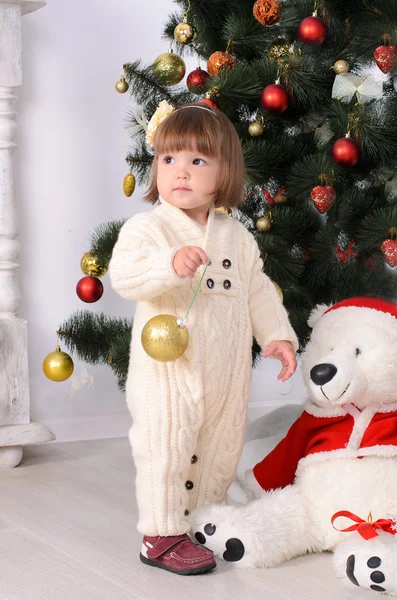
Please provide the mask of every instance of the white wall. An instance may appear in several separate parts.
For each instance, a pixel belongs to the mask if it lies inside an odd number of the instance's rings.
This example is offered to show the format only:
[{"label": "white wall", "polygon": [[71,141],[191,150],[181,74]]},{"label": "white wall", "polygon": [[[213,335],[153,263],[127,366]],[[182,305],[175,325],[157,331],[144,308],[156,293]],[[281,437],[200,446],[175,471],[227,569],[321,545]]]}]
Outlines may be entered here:
[{"label": "white wall", "polygon": [[[119,95],[113,86],[122,73],[122,64],[140,58],[148,65],[159,54],[168,50],[167,44],[161,39],[162,27],[169,13],[176,9],[171,0],[150,0],[143,2],[120,0],[104,3],[93,0],[50,0],[45,8],[23,18],[23,85],[19,92],[19,149],[17,153],[16,183],[20,214],[22,247],[20,276],[23,299],[20,315],[28,319],[32,418],[49,424],[60,439],[83,438],[126,434],[129,424],[123,396],[118,390],[115,379],[107,367],[87,367],[95,379],[95,389],[83,388],[67,401],[71,381],[55,384],[44,377],[41,366],[45,355],[55,349],[57,326],[75,310],[86,309],[116,315],[132,315],[134,305],[118,297],[112,292],[107,275],[103,280],[106,292],[97,304],[86,305],[77,298],[74,287],[82,275],[79,264],[82,253],[87,250],[91,231],[100,223],[129,216],[147,208],[141,201],[142,191],[138,188],[129,200],[123,195],[122,182],[127,170],[124,159],[129,143],[124,127],[124,117],[129,102],[128,95]],[[264,405],[303,398],[304,393],[300,375],[283,385],[275,380],[279,362],[267,360],[255,371],[251,405],[262,411]],[[187,61],[189,71],[197,66],[192,58]],[[79,374],[82,366],[76,361],[75,375]]]}]

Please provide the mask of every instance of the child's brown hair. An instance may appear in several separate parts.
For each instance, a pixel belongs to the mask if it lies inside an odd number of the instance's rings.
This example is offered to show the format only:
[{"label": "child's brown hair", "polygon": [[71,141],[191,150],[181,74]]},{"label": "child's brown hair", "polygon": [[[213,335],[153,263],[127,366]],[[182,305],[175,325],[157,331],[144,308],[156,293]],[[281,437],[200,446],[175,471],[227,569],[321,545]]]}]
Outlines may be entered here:
[{"label": "child's brown hair", "polygon": [[242,201],[243,192],[245,181],[245,167],[239,138],[235,129],[230,121],[220,110],[211,108],[205,105],[195,104],[188,104],[178,108],[169,115],[160,125],[156,131],[154,141],[155,155],[153,163],[150,186],[144,197],[145,200],[153,204],[158,200],[159,196],[157,185],[157,171],[158,155],[186,150],[195,151],[206,156],[219,158],[221,165],[220,176],[214,198],[215,207],[233,208],[239,205]]}]

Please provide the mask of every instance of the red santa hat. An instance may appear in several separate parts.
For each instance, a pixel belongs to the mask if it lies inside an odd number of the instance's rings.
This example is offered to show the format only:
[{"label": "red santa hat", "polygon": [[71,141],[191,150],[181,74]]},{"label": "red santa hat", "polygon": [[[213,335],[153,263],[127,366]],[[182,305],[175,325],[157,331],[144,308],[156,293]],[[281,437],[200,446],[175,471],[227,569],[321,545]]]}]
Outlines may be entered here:
[{"label": "red santa hat", "polygon": [[373,297],[354,297],[343,300],[332,306],[320,305],[314,308],[310,315],[308,322],[309,326],[313,327],[321,317],[337,309],[342,308],[348,309],[363,308],[375,310],[379,313],[389,314],[397,320],[397,303]]},{"label": "red santa hat", "polygon": [[348,307],[367,308],[390,314],[397,319],[397,304],[390,301],[372,297],[354,297],[352,298],[346,299],[334,305],[326,310],[323,314],[324,315],[336,309],[344,307]]}]

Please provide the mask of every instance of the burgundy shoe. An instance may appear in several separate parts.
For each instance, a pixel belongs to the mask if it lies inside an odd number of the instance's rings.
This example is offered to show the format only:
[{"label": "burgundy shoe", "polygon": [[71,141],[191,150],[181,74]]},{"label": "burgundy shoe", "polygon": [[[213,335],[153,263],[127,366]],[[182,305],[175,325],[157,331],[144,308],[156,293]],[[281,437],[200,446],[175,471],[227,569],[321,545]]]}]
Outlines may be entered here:
[{"label": "burgundy shoe", "polygon": [[203,547],[195,545],[187,534],[176,536],[158,536],[154,537],[144,536],[140,556],[141,561],[148,565],[157,567],[182,575],[194,575],[206,573],[216,567],[216,563],[212,552]]}]

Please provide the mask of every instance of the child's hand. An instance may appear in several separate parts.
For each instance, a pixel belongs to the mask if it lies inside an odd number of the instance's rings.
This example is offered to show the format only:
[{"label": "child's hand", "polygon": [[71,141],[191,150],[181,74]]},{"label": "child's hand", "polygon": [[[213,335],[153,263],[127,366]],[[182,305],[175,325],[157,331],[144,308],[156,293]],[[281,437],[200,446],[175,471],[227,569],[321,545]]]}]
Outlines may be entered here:
[{"label": "child's hand", "polygon": [[195,273],[200,265],[209,263],[207,255],[202,248],[193,246],[187,246],[177,251],[173,260],[173,266],[174,270],[179,277],[184,278],[188,277],[193,278]]},{"label": "child's hand", "polygon": [[262,356],[266,358],[272,356],[280,360],[282,364],[282,369],[277,378],[278,380],[285,381],[289,379],[295,372],[297,364],[294,350],[292,344],[288,341],[272,341],[267,347],[263,353]]}]

